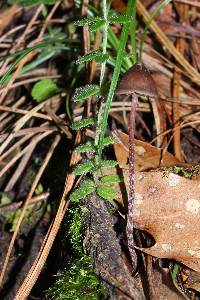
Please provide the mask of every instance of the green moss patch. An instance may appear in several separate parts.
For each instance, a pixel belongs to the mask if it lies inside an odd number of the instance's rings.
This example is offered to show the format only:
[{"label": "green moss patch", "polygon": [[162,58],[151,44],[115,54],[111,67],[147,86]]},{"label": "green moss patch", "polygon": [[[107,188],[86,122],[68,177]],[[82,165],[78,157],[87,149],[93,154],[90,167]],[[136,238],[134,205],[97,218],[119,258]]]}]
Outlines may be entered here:
[{"label": "green moss patch", "polygon": [[81,207],[72,207],[69,214],[67,237],[70,242],[71,251],[73,254],[68,261],[65,269],[61,273],[57,275],[57,279],[53,286],[48,289],[47,295],[48,299],[81,300],[89,300],[104,299],[103,295],[105,294],[105,289],[101,285],[94,271],[91,257],[84,254],[82,246],[82,229],[83,225],[82,218],[82,214],[84,213],[84,209]]}]

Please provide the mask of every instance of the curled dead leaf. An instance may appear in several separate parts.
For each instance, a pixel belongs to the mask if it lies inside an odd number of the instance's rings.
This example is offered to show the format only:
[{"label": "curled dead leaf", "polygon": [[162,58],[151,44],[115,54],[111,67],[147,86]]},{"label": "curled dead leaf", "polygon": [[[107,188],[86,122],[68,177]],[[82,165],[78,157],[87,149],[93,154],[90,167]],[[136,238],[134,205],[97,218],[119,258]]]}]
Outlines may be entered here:
[{"label": "curled dead leaf", "polygon": [[[162,156],[162,152],[160,148],[155,147],[148,143],[139,140],[135,140],[135,171],[142,171],[154,169],[161,167],[168,166],[166,167],[175,166],[183,166],[185,167],[190,165],[183,163],[176,159],[173,155],[166,151]],[[129,153],[129,138],[127,134],[121,132],[117,132],[116,136],[117,140],[114,144],[114,148],[116,157],[120,168],[124,169],[128,169]]]},{"label": "curled dead leaf", "polygon": [[[196,176],[195,180],[188,179],[173,173],[172,171],[165,172],[158,168],[161,161],[160,167],[163,166],[169,167],[174,166],[182,166],[187,167],[190,165],[179,162],[174,156],[169,153],[165,153],[161,160],[161,150],[144,142],[136,141],[135,150],[136,190],[135,201],[135,205],[133,213],[135,217],[134,223],[134,227],[146,231],[152,235],[156,242],[151,248],[139,248],[144,252],[156,257],[163,258],[174,259],[184,264],[194,270],[200,272],[200,176]],[[122,133],[118,133],[119,139],[114,145],[115,152],[119,165],[122,169],[124,177],[124,182],[128,192],[128,180],[129,176],[128,167],[128,135]],[[141,172],[141,170],[155,170]]]},{"label": "curled dead leaf", "polygon": [[163,171],[148,172],[138,172],[136,176],[136,194],[135,207],[133,212],[135,217],[134,225],[136,228],[144,230],[150,233],[154,238],[156,242],[151,248],[141,248],[139,249],[145,252],[156,257],[174,259],[199,272],[200,272],[200,238],[199,234],[200,230],[200,182],[197,180],[192,180],[185,178],[173,173],[169,173],[168,176],[164,175]]}]

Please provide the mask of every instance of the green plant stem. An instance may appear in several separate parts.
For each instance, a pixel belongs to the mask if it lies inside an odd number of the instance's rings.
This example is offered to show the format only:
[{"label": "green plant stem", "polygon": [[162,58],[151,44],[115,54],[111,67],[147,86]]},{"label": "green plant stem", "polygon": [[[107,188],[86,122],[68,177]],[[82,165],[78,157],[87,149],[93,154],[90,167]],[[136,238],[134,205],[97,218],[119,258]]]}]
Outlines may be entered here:
[{"label": "green plant stem", "polygon": [[[102,6],[103,12],[103,16],[106,22],[105,27],[104,25],[103,35],[102,50],[103,54],[106,54],[107,52],[108,32],[109,28],[108,16],[108,12],[110,7],[110,0],[107,6],[107,0],[103,0],[103,8]],[[99,136],[100,130],[99,132],[99,127],[102,111],[102,105],[100,105],[100,106],[97,118],[97,127],[96,132],[95,141],[94,143],[96,148],[98,146]],[[103,81],[103,80],[105,73],[106,62],[104,62],[101,64],[100,81],[100,88],[102,87]],[[97,165],[98,163],[98,154],[95,155],[95,161]],[[97,173],[94,177],[95,182],[97,183],[98,179]]]},{"label": "green plant stem", "polygon": [[[113,32],[111,28],[108,28],[108,48],[114,49],[114,50],[118,51],[119,45],[119,41],[115,33]],[[128,54],[125,50],[124,54],[126,54],[123,56],[127,56],[127,57],[123,59],[122,63],[122,67],[124,70],[125,71],[129,69],[133,64],[131,58],[128,58]],[[112,65],[115,66],[115,65],[115,59],[110,56],[110,58],[107,62],[107,63],[111,62],[112,59],[114,62]]]},{"label": "green plant stem", "polygon": [[[109,113],[110,107],[114,94],[117,84],[123,58],[125,48],[128,36],[130,25],[129,23],[125,24],[124,25],[122,31],[117,55],[116,62],[110,87],[105,106],[105,110],[104,111],[100,122],[99,123],[99,131],[98,152],[98,162],[100,166],[101,162],[103,146],[104,135],[107,124],[107,121]],[[126,11],[126,15],[129,17],[133,17],[133,10],[134,0],[128,0]]]},{"label": "green plant stem", "polygon": [[135,64],[137,60],[137,54],[136,50],[137,52],[136,41],[136,24],[137,26],[136,17],[136,0],[134,1],[133,10],[133,18],[134,22],[131,23],[130,32],[131,42],[132,48],[132,52],[133,64]]},{"label": "green plant stem", "polygon": [[[110,5],[110,2],[107,7],[107,1],[105,0],[103,0],[103,16],[106,22],[105,27],[104,25],[103,35],[102,50],[103,54],[106,54],[107,49],[108,31],[109,24],[108,19],[108,13]],[[100,88],[101,86],[102,85],[105,72],[105,70],[106,62],[103,62],[101,66],[100,81]]]},{"label": "green plant stem", "polygon": [[[106,23],[103,30],[103,35],[102,50],[103,54],[106,54],[107,52],[108,31],[109,27],[108,17],[108,13],[110,5],[110,2],[107,6],[107,0],[103,0],[102,7],[103,12],[103,16],[106,22]],[[99,139],[99,132],[98,125],[100,120],[101,114],[101,106],[97,117],[97,127],[95,141],[95,146],[97,147]],[[100,81],[100,88],[102,87],[103,79],[105,74],[105,70],[106,62],[104,62],[101,64]],[[97,155],[95,158],[96,163],[98,160]]]}]

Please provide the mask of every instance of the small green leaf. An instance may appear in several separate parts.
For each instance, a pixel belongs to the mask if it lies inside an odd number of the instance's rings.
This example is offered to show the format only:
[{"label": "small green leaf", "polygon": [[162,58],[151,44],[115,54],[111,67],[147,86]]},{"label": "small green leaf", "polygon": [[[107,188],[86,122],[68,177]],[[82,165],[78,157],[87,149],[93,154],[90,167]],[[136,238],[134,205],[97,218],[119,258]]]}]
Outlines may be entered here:
[{"label": "small green leaf", "polygon": [[93,59],[97,62],[95,63],[98,63],[100,64],[106,62],[109,58],[109,56],[106,52],[105,54],[102,53],[100,54],[97,56],[95,56],[97,57]]},{"label": "small green leaf", "polygon": [[115,174],[108,174],[110,175],[106,175],[102,177],[100,181],[102,185],[103,184],[106,184],[117,183],[121,182],[120,176]]},{"label": "small green leaf", "polygon": [[133,17],[128,16],[126,15],[122,15],[110,14],[108,17],[109,24],[110,23],[115,23],[126,24],[131,22],[134,21]]},{"label": "small green leaf", "polygon": [[9,0],[8,3],[12,4],[16,4],[20,6],[25,6],[23,7],[29,6],[41,4],[53,4],[59,1],[60,0]]},{"label": "small green leaf", "polygon": [[95,124],[93,119],[91,118],[87,118],[83,119],[72,124],[71,127],[73,130],[77,130],[82,129],[88,126],[94,125]]},{"label": "small green leaf", "polygon": [[104,168],[113,168],[117,165],[118,165],[117,161],[113,160],[105,160],[101,162],[101,167]]},{"label": "small green leaf", "polygon": [[52,80],[48,79],[44,79],[36,83],[33,88],[31,94],[34,100],[35,100],[38,102],[45,100],[50,97],[57,93],[60,89],[57,86]]},{"label": "small green leaf", "polygon": [[89,152],[95,152],[94,142],[90,141],[88,141],[84,144],[82,144],[76,147],[75,151],[80,153]]},{"label": "small green leaf", "polygon": [[99,17],[91,17],[87,18],[84,18],[73,23],[78,26],[91,25],[96,23],[97,22],[104,21],[104,19]]},{"label": "small green leaf", "polygon": [[106,23],[106,21],[104,20],[101,20],[97,21],[94,23],[90,25],[89,26],[89,31],[92,32],[96,31],[102,28]]},{"label": "small green leaf", "polygon": [[105,199],[110,201],[114,200],[115,196],[115,192],[114,189],[109,186],[103,185],[99,185],[97,188],[97,194],[101,197]]},{"label": "small green leaf", "polygon": [[113,136],[108,136],[110,137],[105,137],[103,141],[103,147],[105,147],[111,145],[115,142],[116,138]]},{"label": "small green leaf", "polygon": [[88,85],[78,88],[75,90],[75,93],[73,97],[73,101],[76,102],[84,100],[91,96],[93,96],[99,94],[99,90],[100,90],[98,85],[91,85],[93,84],[89,85],[88,83]]},{"label": "small green leaf", "polygon": [[99,50],[95,51],[92,51],[88,53],[82,57],[81,57],[75,62],[78,64],[84,63],[89,61],[94,60],[98,63],[102,63],[108,60],[109,59],[109,55],[108,54],[104,54],[100,51]]},{"label": "small green leaf", "polygon": [[171,272],[171,275],[174,280],[178,274],[180,270],[180,265],[177,263],[175,263]]},{"label": "small green leaf", "polygon": [[89,160],[87,161],[79,164],[74,168],[73,173],[75,175],[82,175],[87,173],[91,171],[94,167],[94,161]]},{"label": "small green leaf", "polygon": [[84,180],[80,185],[70,196],[70,200],[73,202],[78,201],[84,198],[90,194],[95,191],[95,185],[93,181],[91,180]]}]

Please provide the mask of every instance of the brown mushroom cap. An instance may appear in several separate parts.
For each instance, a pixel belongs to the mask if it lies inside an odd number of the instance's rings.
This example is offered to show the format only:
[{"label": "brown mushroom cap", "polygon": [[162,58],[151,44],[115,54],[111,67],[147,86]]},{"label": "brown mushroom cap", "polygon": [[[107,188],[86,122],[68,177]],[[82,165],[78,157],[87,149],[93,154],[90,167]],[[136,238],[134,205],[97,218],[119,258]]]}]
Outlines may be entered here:
[{"label": "brown mushroom cap", "polygon": [[156,84],[150,72],[144,65],[140,63],[137,63],[132,67],[123,75],[121,80],[117,87],[116,92],[117,95],[124,94],[128,95],[131,94],[135,93],[141,95],[149,97],[158,97],[158,93],[157,91]]}]

